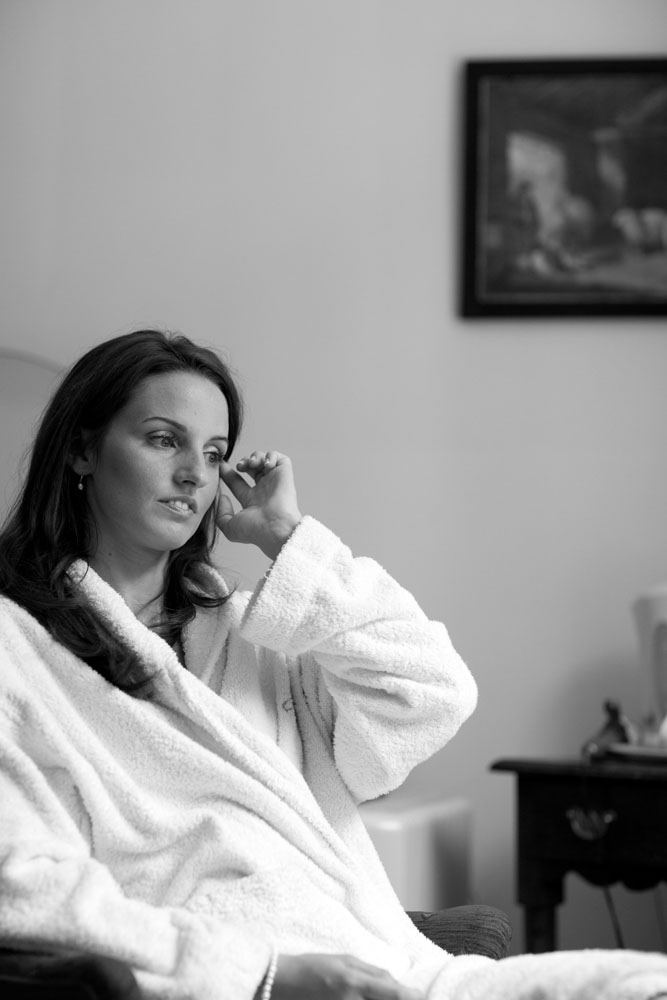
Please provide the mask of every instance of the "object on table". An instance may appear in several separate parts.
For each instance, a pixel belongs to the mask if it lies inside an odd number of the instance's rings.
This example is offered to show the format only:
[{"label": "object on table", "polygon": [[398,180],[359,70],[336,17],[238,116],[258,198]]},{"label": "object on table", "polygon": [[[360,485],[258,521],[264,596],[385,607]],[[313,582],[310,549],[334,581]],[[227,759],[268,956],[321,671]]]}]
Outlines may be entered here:
[{"label": "object on table", "polygon": [[605,755],[610,747],[622,744],[638,744],[638,732],[635,726],[625,714],[618,702],[611,700],[605,700],[603,707],[606,713],[606,718],[604,723],[597,733],[582,746],[581,753],[584,760],[589,760]]}]

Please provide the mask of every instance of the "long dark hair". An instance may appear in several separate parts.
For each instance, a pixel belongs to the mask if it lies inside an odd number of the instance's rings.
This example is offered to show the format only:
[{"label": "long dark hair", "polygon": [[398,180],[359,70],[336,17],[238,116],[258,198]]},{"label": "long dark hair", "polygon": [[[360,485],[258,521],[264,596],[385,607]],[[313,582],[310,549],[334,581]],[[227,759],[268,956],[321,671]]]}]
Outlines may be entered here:
[{"label": "long dark hair", "polygon": [[[241,429],[243,404],[230,369],[213,351],[195,344],[185,336],[154,330],[141,330],[104,341],[81,357],[64,377],[43,414],[32,449],[26,480],[0,533],[0,592],[24,607],[45,626],[52,636],[114,685],[131,694],[149,698],[152,689],[150,673],[134,651],[124,646],[86,603],[66,573],[73,560],[89,558],[90,520],[82,514],[82,498],[70,462],[82,449],[82,431],[87,431],[87,443],[94,448],[117,413],[125,406],[140,383],[150,376],[173,372],[195,372],[216,384],[226,399],[229,413],[229,442],[225,458],[230,456]],[[209,509],[191,540],[169,556],[163,600],[165,613],[154,629],[171,643],[179,637],[182,627],[195,616],[197,606],[212,607],[221,605],[227,597],[212,592],[204,566],[209,565],[215,536],[214,509]]]}]

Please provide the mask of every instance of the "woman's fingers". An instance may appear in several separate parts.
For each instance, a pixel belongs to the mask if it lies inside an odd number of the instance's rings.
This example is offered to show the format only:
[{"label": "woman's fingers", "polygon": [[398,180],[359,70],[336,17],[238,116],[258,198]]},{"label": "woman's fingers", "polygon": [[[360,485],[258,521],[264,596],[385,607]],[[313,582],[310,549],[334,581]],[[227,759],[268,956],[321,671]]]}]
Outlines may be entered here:
[{"label": "woman's fingers", "polygon": [[396,981],[394,977],[385,969],[370,964],[350,955],[345,955],[347,963],[358,970],[361,977],[360,981],[365,1000],[424,1000],[424,995],[422,991],[404,985]]},{"label": "woman's fingers", "polygon": [[305,954],[301,955],[279,955],[274,986],[276,1000],[365,1000],[426,1000],[423,991],[406,986],[395,980],[388,971],[374,966],[348,955]]},{"label": "woman's fingers", "polygon": [[390,981],[382,982],[378,979],[373,979],[362,986],[364,1000],[426,1000],[423,991],[402,985],[390,977]]},{"label": "woman's fingers", "polygon": [[216,519],[228,540],[257,545],[269,558],[275,559],[285,542],[302,519],[298,504],[291,463],[288,457],[278,452],[263,452],[257,451],[238,462],[235,469],[226,460],[220,463],[220,478],[242,508],[231,517],[226,510]]},{"label": "woman's fingers", "polygon": [[217,524],[221,527],[234,516],[234,508],[231,499],[219,489],[215,510],[215,519]]},{"label": "woman's fingers", "polygon": [[236,467],[242,471],[246,471],[251,473],[258,471],[265,466],[267,454],[263,451],[253,451],[250,455],[239,460]]},{"label": "woman's fingers", "polygon": [[237,470],[250,474],[254,478],[276,467],[280,458],[283,457],[279,452],[272,450],[267,452],[261,451],[254,451],[249,455],[239,460],[236,465]]},{"label": "woman's fingers", "polygon": [[265,474],[273,471],[281,461],[285,462],[289,461],[285,456],[276,451],[254,451],[251,455],[244,457],[237,463],[235,468],[225,460],[220,461],[219,472],[220,478],[243,508],[256,501],[257,497],[253,487],[244,476],[249,476],[256,486]]},{"label": "woman's fingers", "polygon": [[242,475],[233,468],[230,464],[223,460],[219,465],[221,479],[229,489],[237,500],[244,506],[247,502],[251,488]]}]

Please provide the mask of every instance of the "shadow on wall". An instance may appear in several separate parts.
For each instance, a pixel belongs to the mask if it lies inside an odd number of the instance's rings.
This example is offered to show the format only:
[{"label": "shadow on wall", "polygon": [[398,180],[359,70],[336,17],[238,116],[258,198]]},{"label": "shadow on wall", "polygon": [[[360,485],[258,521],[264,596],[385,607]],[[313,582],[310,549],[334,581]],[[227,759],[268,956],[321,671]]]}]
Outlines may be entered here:
[{"label": "shadow on wall", "polygon": [[28,454],[39,419],[58,382],[60,369],[55,363],[0,347],[0,519],[3,520],[17,492],[25,470]]}]

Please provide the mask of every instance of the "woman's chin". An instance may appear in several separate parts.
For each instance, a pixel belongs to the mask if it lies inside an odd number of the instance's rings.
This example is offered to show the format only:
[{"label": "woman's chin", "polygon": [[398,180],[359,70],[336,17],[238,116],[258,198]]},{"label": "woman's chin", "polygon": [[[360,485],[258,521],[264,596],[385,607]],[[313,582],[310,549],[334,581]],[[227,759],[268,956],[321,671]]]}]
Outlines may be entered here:
[{"label": "woman's chin", "polygon": [[155,552],[167,555],[181,548],[188,543],[195,533],[199,525],[174,525],[166,528],[162,525],[157,528],[153,525],[153,530],[147,531],[144,537],[143,546],[151,549]]}]

